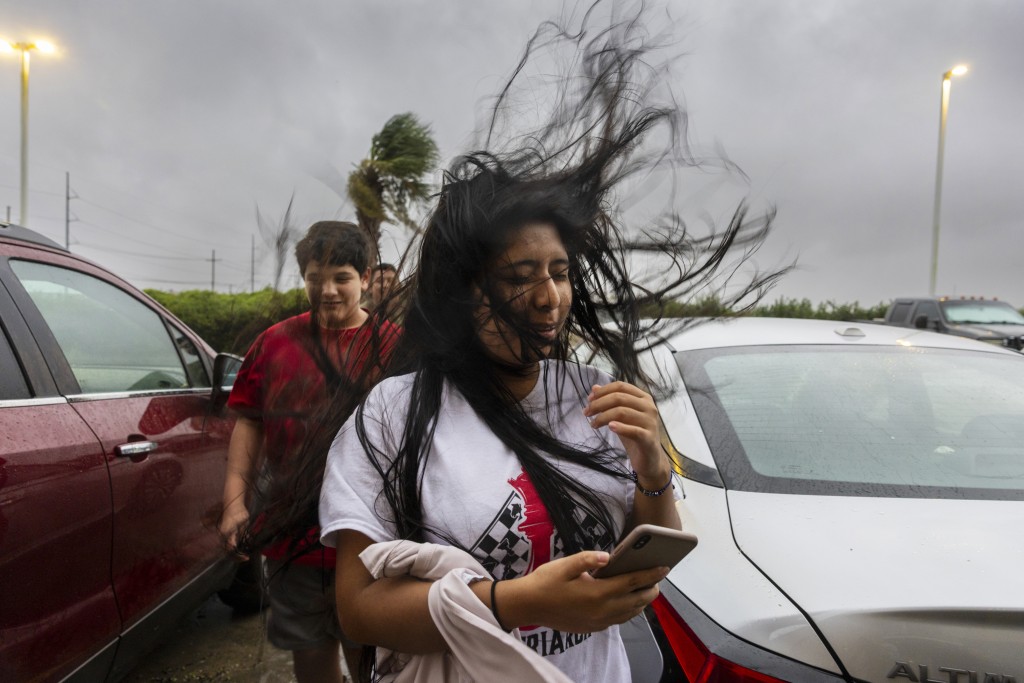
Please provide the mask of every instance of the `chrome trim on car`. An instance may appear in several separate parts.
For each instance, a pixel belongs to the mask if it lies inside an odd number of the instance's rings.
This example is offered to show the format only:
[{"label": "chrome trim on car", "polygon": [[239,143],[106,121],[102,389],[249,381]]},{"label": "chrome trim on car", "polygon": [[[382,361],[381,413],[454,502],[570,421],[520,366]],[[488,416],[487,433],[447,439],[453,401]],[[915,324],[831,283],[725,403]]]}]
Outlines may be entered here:
[{"label": "chrome trim on car", "polygon": [[196,597],[206,597],[229,584],[239,565],[231,558],[223,557],[208,566],[193,578],[150,610],[142,619],[134,623],[120,634],[118,655],[108,673],[107,680],[119,680],[125,677],[138,663],[142,653],[151,652],[161,642],[160,636],[180,621],[187,614],[193,611],[200,602]]},{"label": "chrome trim on car", "polygon": [[29,406],[52,405],[69,402],[66,398],[61,396],[54,396],[52,397],[43,397],[23,399],[0,400],[0,409],[4,408],[25,407]]},{"label": "chrome trim on car", "polygon": [[173,389],[150,390],[135,392],[111,392],[84,394],[75,394],[67,397],[68,401],[74,403],[99,400],[154,397],[174,395],[209,395],[212,391],[210,387],[203,388]]},{"label": "chrome trim on car", "polygon": [[159,443],[154,441],[138,441],[118,445],[114,449],[115,455],[121,457],[128,457],[130,458],[150,453],[156,451],[159,447]]},{"label": "chrome trim on car", "polygon": [[110,642],[65,676],[59,683],[91,683],[96,680],[98,675],[106,673],[114,659],[119,639],[116,635]]}]

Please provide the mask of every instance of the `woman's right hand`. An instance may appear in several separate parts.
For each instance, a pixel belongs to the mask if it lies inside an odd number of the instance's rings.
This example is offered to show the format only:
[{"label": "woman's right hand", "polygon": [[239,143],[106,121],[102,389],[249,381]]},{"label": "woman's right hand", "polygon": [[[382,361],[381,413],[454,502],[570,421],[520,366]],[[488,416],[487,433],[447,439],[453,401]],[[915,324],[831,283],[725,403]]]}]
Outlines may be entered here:
[{"label": "woman's right hand", "polygon": [[524,577],[499,584],[495,597],[505,627],[540,625],[566,632],[585,633],[602,630],[612,625],[623,623],[639,615],[659,594],[658,584],[668,573],[669,567],[659,567],[598,579],[590,575],[591,571],[607,564],[609,553],[600,551],[586,551],[548,562]]},{"label": "woman's right hand", "polygon": [[248,560],[247,556],[238,552],[237,547],[239,529],[248,522],[249,513],[245,506],[236,504],[226,506],[222,514],[219,526],[219,531],[223,539],[228,552],[236,556],[241,560]]}]

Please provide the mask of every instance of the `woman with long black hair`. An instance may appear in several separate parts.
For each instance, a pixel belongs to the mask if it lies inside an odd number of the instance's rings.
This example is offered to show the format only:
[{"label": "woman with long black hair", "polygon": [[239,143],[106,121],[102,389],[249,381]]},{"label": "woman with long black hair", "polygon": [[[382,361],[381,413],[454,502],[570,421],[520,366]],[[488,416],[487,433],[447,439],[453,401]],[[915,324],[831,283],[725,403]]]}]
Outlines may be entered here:
[{"label": "woman with long black hair", "polygon": [[[359,555],[373,544],[398,539],[436,543],[464,550],[487,571],[469,587],[503,629],[517,629],[524,642],[574,681],[629,681],[629,668],[617,626],[640,613],[655,598],[666,567],[597,580],[588,573],[604,564],[616,540],[641,522],[680,528],[672,464],[663,449],[659,415],[637,355],[665,300],[715,296],[720,305],[750,304],[781,272],[750,276],[737,286],[735,277],[768,232],[770,216],[749,222],[741,205],[726,229],[693,236],[675,212],[664,212],[643,230],[629,229],[616,205],[626,190],[694,161],[685,154],[685,116],[671,96],[656,98],[668,81],[668,63],[657,65],[640,14],[595,28],[595,7],[573,31],[549,22],[538,29],[514,75],[497,99],[482,151],[459,157],[445,175],[436,206],[421,234],[413,274],[393,291],[386,309],[399,305],[404,328],[384,378],[359,405],[337,400],[313,450],[336,432],[324,469],[306,467],[277,498],[292,510],[278,519],[308,523],[308,492],[321,481],[319,516],[323,543],[337,547],[336,599],[343,630],[356,641],[408,654],[442,652],[448,646],[427,610],[431,583],[404,576],[373,577]],[[504,139],[502,127],[521,113],[512,103],[523,70],[538,51],[566,46],[573,49],[573,72],[560,80],[547,124],[525,135]],[[615,366],[617,379],[575,360],[574,347],[603,355]],[[288,521],[249,538],[256,545],[288,529]],[[631,276],[637,263],[657,263],[655,275]]]},{"label": "woman with long black hair", "polygon": [[466,160],[468,178],[446,182],[438,208],[426,228],[405,333],[393,355],[402,370],[376,387],[341,432],[330,453],[320,502],[324,541],[338,546],[338,607],[342,622],[354,639],[406,653],[430,652],[446,648],[427,611],[428,583],[405,577],[372,579],[358,556],[370,543],[400,538],[442,543],[469,551],[501,585],[481,580],[472,588],[506,628],[520,628],[524,640],[575,680],[628,680],[628,663],[615,626],[637,615],[655,596],[668,568],[658,568],[608,579],[594,579],[587,573],[604,564],[614,541],[634,524],[649,523],[678,528],[670,464],[661,447],[658,415],[652,397],[632,384],[614,381],[602,372],[567,361],[570,330],[590,340],[604,335],[590,293],[595,277],[593,257],[604,253],[595,207],[582,206],[578,175],[521,180],[508,175],[496,158]]},{"label": "woman with long black hair", "polygon": [[[448,172],[420,242],[416,270],[407,283],[403,333],[386,379],[377,385],[342,428],[329,453],[319,506],[324,541],[338,548],[337,604],[343,627],[355,640],[408,654],[438,652],[448,647],[428,612],[429,583],[406,576],[373,578],[359,554],[374,543],[399,539],[438,543],[466,551],[488,572],[470,588],[504,629],[517,629],[524,642],[575,681],[627,681],[630,673],[617,625],[637,616],[655,596],[666,567],[597,580],[588,573],[604,564],[615,541],[641,522],[679,528],[671,463],[663,450],[659,416],[652,396],[645,390],[636,352],[642,334],[641,315],[675,292],[711,294],[717,269],[740,251],[739,262],[764,238],[769,220],[746,222],[742,207],[724,232],[693,238],[672,215],[638,237],[621,226],[611,192],[629,179],[680,162],[684,117],[671,100],[661,108],[645,104],[663,73],[651,66],[636,16],[596,32],[586,27],[571,33],[549,23],[539,31],[527,52],[565,41],[577,47],[579,78],[564,81],[550,124],[498,152],[478,152],[459,158]],[[630,276],[631,254],[659,254],[668,261],[660,288],[639,285]],[[577,344],[604,355],[617,367],[618,381],[573,359]],[[498,99],[489,142],[509,108],[515,78]],[[738,298],[758,290],[774,278],[768,275],[731,291]],[[654,133],[664,146],[645,154],[644,139]]]}]

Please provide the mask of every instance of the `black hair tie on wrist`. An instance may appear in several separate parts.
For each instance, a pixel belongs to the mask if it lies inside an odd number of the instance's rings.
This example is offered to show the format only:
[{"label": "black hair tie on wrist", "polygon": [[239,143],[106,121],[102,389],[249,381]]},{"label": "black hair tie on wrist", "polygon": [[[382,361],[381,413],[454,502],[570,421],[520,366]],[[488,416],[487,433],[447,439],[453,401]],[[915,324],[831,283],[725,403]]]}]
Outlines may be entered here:
[{"label": "black hair tie on wrist", "polygon": [[668,482],[662,487],[656,490],[650,490],[646,489],[639,483],[637,473],[633,470],[630,476],[640,493],[648,497],[657,497],[662,495],[668,490],[670,486],[674,489],[674,485],[673,481],[674,477],[671,471]]},{"label": "black hair tie on wrist", "polygon": [[490,589],[490,608],[493,616],[499,627],[506,632],[511,632],[511,630],[505,627],[498,613],[496,602],[496,587],[500,580],[496,579],[492,581]]}]

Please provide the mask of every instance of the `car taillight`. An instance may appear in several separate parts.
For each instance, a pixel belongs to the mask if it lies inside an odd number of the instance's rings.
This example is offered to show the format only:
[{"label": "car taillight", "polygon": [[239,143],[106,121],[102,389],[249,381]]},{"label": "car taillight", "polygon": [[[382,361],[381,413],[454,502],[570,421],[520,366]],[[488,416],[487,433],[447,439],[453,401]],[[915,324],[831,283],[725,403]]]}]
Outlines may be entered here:
[{"label": "car taillight", "polygon": [[780,679],[749,669],[711,653],[663,596],[659,596],[651,605],[671,648],[690,683],[784,683]]}]

